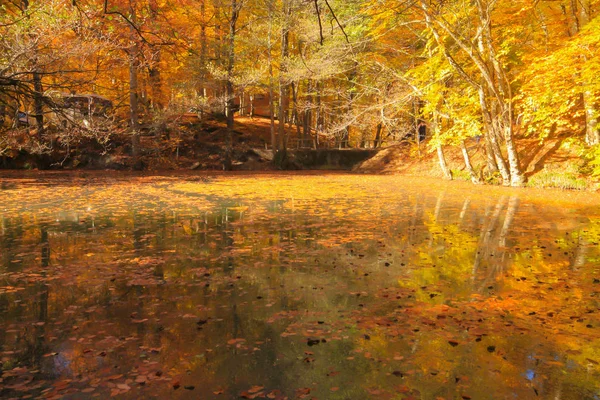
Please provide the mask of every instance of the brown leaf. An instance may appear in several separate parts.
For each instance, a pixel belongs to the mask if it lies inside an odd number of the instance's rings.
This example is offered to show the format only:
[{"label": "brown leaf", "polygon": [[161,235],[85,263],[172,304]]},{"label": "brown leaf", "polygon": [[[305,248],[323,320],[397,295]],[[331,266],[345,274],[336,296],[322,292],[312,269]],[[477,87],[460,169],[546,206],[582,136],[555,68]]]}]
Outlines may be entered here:
[{"label": "brown leaf", "polygon": [[260,391],[265,388],[263,387],[265,386],[255,386],[251,387],[248,391],[250,393],[255,393]]}]

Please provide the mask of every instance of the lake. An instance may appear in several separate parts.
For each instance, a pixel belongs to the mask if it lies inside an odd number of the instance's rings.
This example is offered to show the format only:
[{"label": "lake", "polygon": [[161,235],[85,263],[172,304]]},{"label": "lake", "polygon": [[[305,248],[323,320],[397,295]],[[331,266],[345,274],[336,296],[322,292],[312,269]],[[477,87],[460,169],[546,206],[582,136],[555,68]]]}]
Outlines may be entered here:
[{"label": "lake", "polygon": [[0,398],[84,399],[88,398],[245,399],[600,399],[600,198],[598,194],[475,186],[464,183],[395,176],[297,173],[146,175],[83,172],[69,173],[0,173]]}]

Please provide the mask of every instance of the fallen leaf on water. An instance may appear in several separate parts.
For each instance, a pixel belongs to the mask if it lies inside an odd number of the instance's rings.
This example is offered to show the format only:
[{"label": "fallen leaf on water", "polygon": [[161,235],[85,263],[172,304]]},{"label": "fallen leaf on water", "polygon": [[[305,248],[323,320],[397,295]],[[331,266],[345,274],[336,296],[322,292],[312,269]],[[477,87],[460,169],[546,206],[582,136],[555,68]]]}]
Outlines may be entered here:
[{"label": "fallen leaf on water", "polygon": [[263,392],[254,393],[250,393],[246,391],[242,392],[239,396],[245,399],[254,399],[258,397],[265,397]]},{"label": "fallen leaf on water", "polygon": [[265,386],[254,386],[247,391],[250,393],[255,393],[265,388],[263,387]]},{"label": "fallen leaf on water", "polygon": [[408,386],[404,385],[402,386],[400,386],[396,387],[396,391],[398,391],[400,393],[407,393],[411,390],[410,389]]}]

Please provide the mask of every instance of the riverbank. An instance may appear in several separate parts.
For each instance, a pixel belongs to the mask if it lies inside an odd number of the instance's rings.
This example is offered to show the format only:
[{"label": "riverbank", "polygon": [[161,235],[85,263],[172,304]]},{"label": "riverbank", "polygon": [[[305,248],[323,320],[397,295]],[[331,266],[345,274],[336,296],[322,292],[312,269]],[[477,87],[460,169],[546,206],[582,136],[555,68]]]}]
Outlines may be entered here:
[{"label": "riverbank", "polygon": [[[559,135],[545,140],[521,138],[517,140],[520,162],[527,180],[526,187],[537,188],[551,188],[569,190],[600,191],[600,182],[592,177],[592,168],[588,159],[583,156],[585,150],[580,142],[567,135]],[[414,143],[406,142],[380,151],[377,155],[355,167],[353,171],[359,173],[396,174],[415,176],[425,176],[445,179],[439,164],[439,160],[436,152],[428,152],[427,143],[419,146]],[[499,174],[485,174],[485,152],[483,141],[472,139],[465,142],[473,166],[483,184],[502,185]],[[445,158],[455,181],[471,181],[470,175],[465,167],[463,155],[458,146],[444,146]]]},{"label": "riverbank", "polygon": [[[137,163],[131,155],[130,143],[123,137],[113,141],[110,148],[101,148],[91,142],[63,150],[58,144],[53,151],[40,155],[33,155],[23,151],[6,151],[0,161],[0,168],[22,170],[55,170],[78,171],[105,170],[130,171],[138,167],[150,174],[185,174],[189,171],[206,171],[212,173],[222,171],[225,148],[226,129],[223,121],[214,119],[198,123],[183,122],[169,127],[161,138],[153,136],[141,136],[140,144],[142,151]],[[544,140],[525,138],[516,139],[520,160],[527,182],[526,186],[534,188],[553,188],[567,190],[598,191],[600,187],[598,179],[593,178],[589,160],[585,156],[587,150],[581,144],[584,140],[565,134],[558,134]],[[310,150],[290,151],[290,157],[284,169],[348,170],[358,173],[430,177],[444,179],[436,152],[430,152],[428,140],[421,144],[405,141],[373,152],[373,156],[364,161],[364,155],[355,158],[350,150],[340,150],[335,154],[328,154],[337,151],[324,149],[312,154]],[[267,149],[270,138],[270,122],[263,118],[237,118],[233,138],[233,169],[239,171],[271,171],[282,169],[274,164],[271,151]],[[469,138],[466,144],[472,164],[482,183],[492,185],[502,185],[500,174],[489,174],[486,170],[484,142]],[[471,177],[465,167],[463,155],[458,146],[444,146],[444,154],[455,181],[470,181]],[[362,154],[370,150],[356,149]],[[294,132],[288,131],[289,136],[294,138]]]}]

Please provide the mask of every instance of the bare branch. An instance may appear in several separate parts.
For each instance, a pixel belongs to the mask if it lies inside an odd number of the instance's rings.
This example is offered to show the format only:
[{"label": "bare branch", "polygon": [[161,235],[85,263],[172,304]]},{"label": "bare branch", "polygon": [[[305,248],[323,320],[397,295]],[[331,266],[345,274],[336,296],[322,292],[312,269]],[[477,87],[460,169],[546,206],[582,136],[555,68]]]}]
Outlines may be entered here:
[{"label": "bare branch", "polygon": [[143,42],[149,45],[151,45],[151,44],[144,36],[141,30],[125,15],[122,12],[118,11],[108,11],[108,0],[104,0],[104,14],[109,15],[111,14],[118,15],[124,19],[137,33]]},{"label": "bare branch", "polygon": [[314,0],[314,3],[318,19],[319,27],[320,39],[320,43],[322,47],[324,41],[323,32],[323,28],[322,24],[320,11],[318,3],[318,0]]},{"label": "bare branch", "polygon": [[328,0],[324,0],[327,6],[332,14],[332,16],[336,22],[338,26],[344,35],[347,43],[350,43],[349,38],[340,22],[337,17],[335,13],[329,3]]}]

